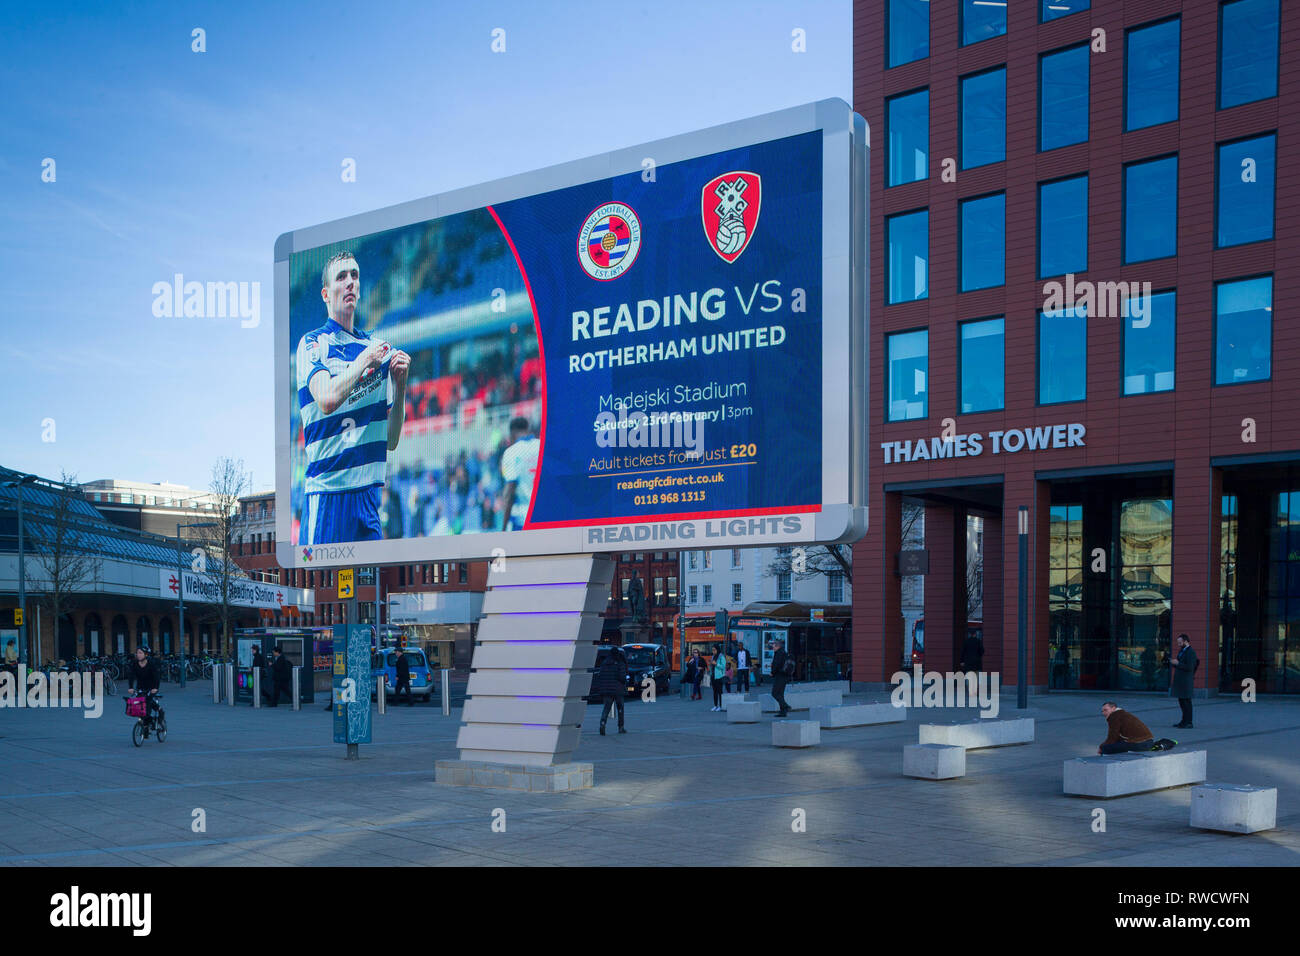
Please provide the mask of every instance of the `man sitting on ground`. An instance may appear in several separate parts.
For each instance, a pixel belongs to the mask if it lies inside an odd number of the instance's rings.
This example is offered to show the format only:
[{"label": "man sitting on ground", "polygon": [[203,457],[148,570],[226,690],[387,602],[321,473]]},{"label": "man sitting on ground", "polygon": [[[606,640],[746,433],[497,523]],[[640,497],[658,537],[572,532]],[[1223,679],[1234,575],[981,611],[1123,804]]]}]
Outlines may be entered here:
[{"label": "man sitting on ground", "polygon": [[1111,755],[1129,752],[1141,752],[1171,750],[1177,745],[1177,741],[1166,738],[1156,741],[1148,727],[1133,714],[1108,701],[1102,705],[1102,714],[1106,718],[1109,730],[1107,738],[1098,748],[1098,753],[1102,755]]}]

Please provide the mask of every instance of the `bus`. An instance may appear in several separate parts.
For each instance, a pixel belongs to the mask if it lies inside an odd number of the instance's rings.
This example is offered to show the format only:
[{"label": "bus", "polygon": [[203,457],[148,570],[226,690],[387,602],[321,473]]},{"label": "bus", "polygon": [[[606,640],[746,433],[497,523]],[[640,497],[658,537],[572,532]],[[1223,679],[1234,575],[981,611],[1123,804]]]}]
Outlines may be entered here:
[{"label": "bus", "polygon": [[683,670],[687,659],[698,650],[706,663],[711,663],[715,644],[724,643],[724,653],[733,656],[744,645],[752,662],[751,679],[760,684],[771,675],[771,664],[776,639],[784,640],[787,652],[796,660],[795,681],[851,680],[851,631],[848,621],[819,621],[779,618],[728,611],[728,635],[725,643],[717,638],[714,615],[688,615],[685,619],[685,646],[679,670]]}]

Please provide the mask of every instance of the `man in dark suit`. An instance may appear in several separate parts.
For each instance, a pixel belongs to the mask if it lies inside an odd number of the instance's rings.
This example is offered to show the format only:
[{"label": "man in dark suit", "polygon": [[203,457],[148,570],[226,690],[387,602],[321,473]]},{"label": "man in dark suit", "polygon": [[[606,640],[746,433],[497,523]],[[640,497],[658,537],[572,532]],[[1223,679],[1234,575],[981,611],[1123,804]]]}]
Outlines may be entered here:
[{"label": "man in dark suit", "polygon": [[1197,656],[1191,646],[1189,636],[1184,633],[1177,637],[1178,650],[1176,658],[1171,662],[1172,672],[1171,676],[1170,695],[1178,698],[1183,718],[1175,727],[1189,729],[1193,727],[1192,695],[1194,674],[1199,664]]},{"label": "man in dark suit", "polygon": [[273,682],[273,687],[270,706],[277,707],[282,694],[288,696],[292,699],[292,666],[278,645],[273,650],[273,661],[271,666]]},{"label": "man in dark suit", "polygon": [[394,695],[394,703],[396,703],[403,690],[405,690],[408,706],[413,706],[413,696],[410,684],[410,661],[404,649],[399,648],[395,666],[396,684]]},{"label": "man in dark suit", "polygon": [[982,662],[984,650],[981,638],[968,631],[961,650],[961,671],[966,672],[982,672]]},{"label": "man in dark suit", "polygon": [[790,659],[785,649],[784,641],[780,639],[773,640],[774,653],[771,664],[771,674],[773,682],[772,696],[779,708],[777,718],[785,718],[788,714],[789,708],[784,696],[784,691],[790,677],[787,671],[787,663]]},{"label": "man in dark suit", "polygon": [[607,654],[601,662],[593,678],[592,692],[602,697],[602,708],[599,729],[600,735],[605,735],[607,722],[611,709],[617,708],[618,730],[620,734],[627,732],[624,725],[624,705],[627,689],[627,659],[622,647],[611,646]]}]

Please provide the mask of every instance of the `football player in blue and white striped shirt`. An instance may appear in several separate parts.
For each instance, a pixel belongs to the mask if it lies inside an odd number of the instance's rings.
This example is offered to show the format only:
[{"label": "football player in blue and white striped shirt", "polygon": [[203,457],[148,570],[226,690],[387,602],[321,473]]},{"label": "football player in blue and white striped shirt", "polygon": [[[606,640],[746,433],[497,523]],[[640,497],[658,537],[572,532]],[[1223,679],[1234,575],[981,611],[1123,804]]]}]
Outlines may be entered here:
[{"label": "football player in blue and white striped shirt", "polygon": [[296,365],[298,394],[307,460],[305,483],[306,503],[300,526],[300,545],[376,540],[382,537],[379,509],[388,452],[397,449],[403,425],[409,355],[355,327],[355,314],[360,292],[359,267],[352,253],[334,255],[322,271],[322,296],[330,319],[322,326],[306,334],[297,346]]}]

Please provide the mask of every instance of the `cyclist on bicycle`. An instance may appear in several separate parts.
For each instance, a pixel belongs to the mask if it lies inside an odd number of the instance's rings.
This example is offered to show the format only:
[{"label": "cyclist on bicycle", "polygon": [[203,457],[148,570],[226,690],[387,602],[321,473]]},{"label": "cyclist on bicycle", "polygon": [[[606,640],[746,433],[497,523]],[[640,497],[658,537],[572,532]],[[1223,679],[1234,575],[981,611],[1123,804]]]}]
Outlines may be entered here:
[{"label": "cyclist on bicycle", "polygon": [[129,665],[127,677],[129,685],[135,688],[136,692],[147,697],[146,721],[153,722],[153,713],[159,709],[155,696],[160,684],[158,667],[155,661],[149,657],[146,647],[139,647],[136,651],[136,659]]}]

